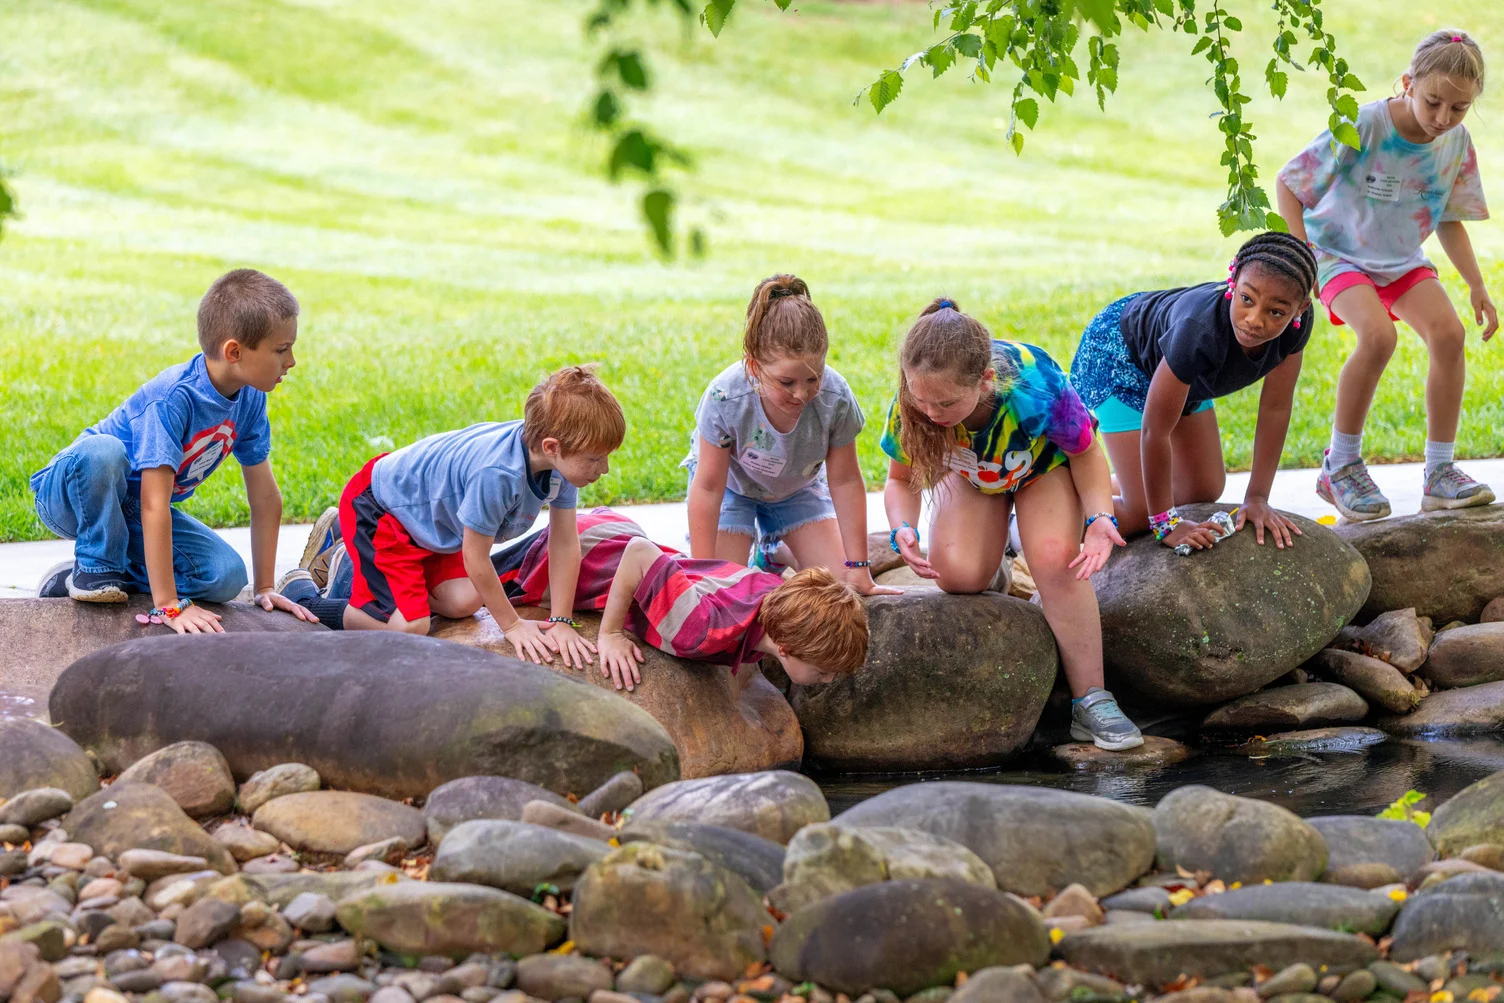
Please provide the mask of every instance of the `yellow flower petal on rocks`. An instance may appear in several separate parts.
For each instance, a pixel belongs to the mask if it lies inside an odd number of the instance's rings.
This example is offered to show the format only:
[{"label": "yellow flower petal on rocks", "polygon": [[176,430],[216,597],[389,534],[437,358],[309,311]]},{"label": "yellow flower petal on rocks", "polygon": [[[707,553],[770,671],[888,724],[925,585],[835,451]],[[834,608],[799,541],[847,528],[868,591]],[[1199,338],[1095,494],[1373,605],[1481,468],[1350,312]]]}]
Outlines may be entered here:
[{"label": "yellow flower petal on rocks", "polygon": [[1058,944],[1065,938],[1065,931],[1058,927],[1051,927],[1049,930],[1050,939],[1052,944]]},{"label": "yellow flower petal on rocks", "polygon": [[1452,992],[1445,990],[1438,990],[1429,996],[1430,1003],[1453,1003],[1454,997]]},{"label": "yellow flower petal on rocks", "polygon": [[1388,893],[1388,897],[1397,902],[1404,902],[1407,898],[1407,891],[1403,888],[1394,888]]},{"label": "yellow flower petal on rocks", "polygon": [[1195,893],[1191,889],[1185,888],[1180,888],[1169,893],[1169,899],[1172,905],[1177,907],[1186,903],[1195,897]]},{"label": "yellow flower petal on rocks", "polygon": [[575,944],[573,940],[566,940],[557,947],[548,953],[563,955],[573,953],[575,949]]}]

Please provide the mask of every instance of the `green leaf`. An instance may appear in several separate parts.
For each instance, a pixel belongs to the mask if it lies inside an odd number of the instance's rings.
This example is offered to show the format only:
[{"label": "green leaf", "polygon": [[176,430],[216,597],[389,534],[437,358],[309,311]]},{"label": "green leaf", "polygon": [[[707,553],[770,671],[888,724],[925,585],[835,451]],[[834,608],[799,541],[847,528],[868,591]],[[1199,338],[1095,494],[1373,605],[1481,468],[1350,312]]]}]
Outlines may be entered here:
[{"label": "green leaf", "polygon": [[870,86],[868,93],[869,99],[875,110],[879,113],[900,95],[903,84],[902,75],[896,71],[889,70],[883,72],[877,81]]},{"label": "green leaf", "polygon": [[1356,129],[1350,122],[1340,122],[1331,129],[1334,142],[1350,147],[1355,150],[1361,150],[1361,138]]},{"label": "green leaf", "polygon": [[656,166],[656,151],[654,145],[641,130],[633,129],[619,136],[611,154],[608,166],[609,176],[615,181],[627,168],[634,168],[648,175],[654,174]]},{"label": "green leaf", "polygon": [[[705,257],[708,251],[708,239],[703,229],[696,227],[690,230],[689,237],[690,252],[692,257],[699,259]],[[793,0],[785,0],[785,5],[790,2]]]},{"label": "green leaf", "polygon": [[1224,17],[1222,23],[1225,28],[1236,32],[1242,30],[1242,25],[1239,19],[1229,14]]},{"label": "green leaf", "polygon": [[773,0],[780,11],[786,12],[794,0]]},{"label": "green leaf", "polygon": [[598,128],[609,128],[617,122],[621,115],[621,105],[615,94],[609,90],[603,90],[597,97],[592,106],[592,121]]},{"label": "green leaf", "polygon": [[603,59],[600,68],[601,76],[615,75],[628,88],[641,91],[648,89],[649,81],[645,65],[640,54],[634,50],[613,49]]},{"label": "green leaf", "polygon": [[1024,138],[1021,132],[1015,131],[1009,135],[1009,141],[1015,153],[1021,155],[1024,145]]},{"label": "green leaf", "polygon": [[1280,214],[1273,212],[1266,212],[1265,219],[1265,227],[1270,230],[1286,233],[1290,232],[1288,225]]},{"label": "green leaf", "polygon": [[645,194],[642,200],[642,211],[661,253],[666,257],[672,254],[673,246],[671,222],[675,201],[674,195],[667,190],[655,189]]},{"label": "green leaf", "polygon": [[983,39],[978,35],[965,33],[957,36],[952,40],[952,45],[960,54],[969,58],[976,58],[981,55]]},{"label": "green leaf", "polygon": [[1191,50],[1191,55],[1196,55],[1210,48],[1212,44],[1212,38],[1208,36],[1201,36]]},{"label": "green leaf", "polygon": [[1362,91],[1366,89],[1357,76],[1348,72],[1342,77],[1341,86],[1349,90],[1356,91]]},{"label": "green leaf", "polygon": [[1014,102],[1013,110],[1018,119],[1031,130],[1035,128],[1038,118],[1039,107],[1036,100],[1028,98]]},{"label": "green leaf", "polygon": [[1105,31],[1114,22],[1114,0],[1078,0],[1077,8],[1085,19]]},{"label": "green leaf", "polygon": [[1336,111],[1350,121],[1356,121],[1359,113],[1359,108],[1356,100],[1351,94],[1344,94],[1338,98],[1334,105]]},{"label": "green leaf", "polygon": [[1154,8],[1167,17],[1173,17],[1175,13],[1173,0],[1154,0]]},{"label": "green leaf", "polygon": [[737,0],[710,0],[701,14],[701,19],[713,36],[718,38]]},{"label": "green leaf", "polygon": [[934,78],[938,77],[954,64],[956,55],[955,51],[950,45],[942,43],[934,46],[922,54],[923,62],[932,68]]}]

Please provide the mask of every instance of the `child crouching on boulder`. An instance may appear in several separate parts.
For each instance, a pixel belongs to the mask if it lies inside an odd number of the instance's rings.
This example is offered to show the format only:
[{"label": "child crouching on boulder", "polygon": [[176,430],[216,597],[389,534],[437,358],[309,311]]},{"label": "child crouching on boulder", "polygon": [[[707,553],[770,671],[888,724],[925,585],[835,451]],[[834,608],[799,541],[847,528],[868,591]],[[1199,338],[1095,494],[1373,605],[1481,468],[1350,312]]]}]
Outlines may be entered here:
[{"label": "child crouching on boulder", "polygon": [[[791,680],[800,685],[827,683],[857,670],[865,663],[869,631],[866,611],[856,590],[822,567],[806,568],[787,579],[727,560],[691,558],[650,542],[636,522],[603,507],[578,519],[582,553],[574,608],[603,611],[598,640],[602,676],[609,675],[617,689],[633,690],[641,680],[642,651],[626,631],[672,656],[729,666],[735,675],[742,664],[759,662],[765,654],[777,657]],[[554,610],[550,530],[543,530],[531,545],[497,557],[497,568],[514,601],[525,606],[547,603]]]},{"label": "child crouching on boulder", "polygon": [[[349,597],[321,597],[306,571],[284,586],[284,594],[312,604],[328,623],[333,605],[346,629],[384,629],[426,635],[433,614],[451,618],[469,617],[485,605],[519,657],[541,663],[559,653],[567,664],[584,668],[596,648],[574,631],[571,615],[580,563],[580,545],[575,520],[577,488],[591,484],[608,471],[608,455],[620,446],[626,432],[623,411],[613,395],[589,369],[575,366],[557,371],[532,389],[521,421],[486,422],[432,436],[370,461],[346,486],[339,504],[339,526],[354,578]],[[543,625],[519,617],[507,597],[490,559],[493,545],[528,533],[544,504],[549,507],[550,586],[553,616]]]},{"label": "child crouching on boulder", "polygon": [[[987,588],[1001,563],[1008,539],[1010,509],[1016,508],[1019,534],[1073,694],[1071,738],[1115,752],[1141,746],[1143,737],[1104,688],[1100,617],[1090,575],[1105,565],[1114,545],[1123,546],[1112,510],[1111,483],[1106,461],[1094,438],[1093,421],[1058,365],[1040,348],[992,337],[985,327],[946,298],[928,305],[906,335],[900,353],[899,390],[889,411],[881,448],[892,458],[885,494],[893,548],[915,572],[950,593],[978,593]],[[932,491],[935,509],[927,558],[920,553],[918,523],[922,489]]]},{"label": "child crouching on boulder", "polygon": [[1279,549],[1301,533],[1291,520],[1269,508],[1268,497],[1286,438],[1303,351],[1315,323],[1310,299],[1317,277],[1316,257],[1303,240],[1272,230],[1251,238],[1238,249],[1225,279],[1188,287],[1132,294],[1110,304],[1087,325],[1072,363],[1071,382],[1098,421],[1120,490],[1113,504],[1123,534],[1134,535],[1149,529],[1167,547],[1209,548],[1222,534],[1216,523],[1181,520],[1176,505],[1218,501],[1225,487],[1225,464],[1213,400],[1262,381],[1251,476],[1235,529],[1251,522],[1261,545],[1267,529]]}]

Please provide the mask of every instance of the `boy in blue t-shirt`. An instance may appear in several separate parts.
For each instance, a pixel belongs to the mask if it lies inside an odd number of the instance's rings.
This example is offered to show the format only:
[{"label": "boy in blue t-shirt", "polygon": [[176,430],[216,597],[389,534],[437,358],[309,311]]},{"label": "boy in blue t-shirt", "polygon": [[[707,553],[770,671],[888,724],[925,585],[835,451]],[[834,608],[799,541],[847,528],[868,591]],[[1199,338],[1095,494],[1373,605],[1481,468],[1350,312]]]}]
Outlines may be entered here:
[{"label": "boy in blue t-shirt", "polygon": [[222,632],[218,616],[193,601],[227,602],[247,584],[245,564],[233,548],[201,522],[176,509],[232,453],[242,465],[250,511],[256,601],[266,610],[282,609],[308,621],[316,617],[274,591],[272,577],[283,502],[269,461],[271,438],[265,399],[295,363],[292,349],[297,336],[298,303],[285,285],[257,271],[239,268],[214,281],[199,305],[197,324],[201,354],[161,372],[98,423],[88,428],[29,480],[40,520],[57,536],[75,541],[75,559],[49,571],[37,591],[42,598],[67,596],[86,602],[124,602],[129,592],[150,591],[154,609],[144,621],[168,624],[177,633]]}]

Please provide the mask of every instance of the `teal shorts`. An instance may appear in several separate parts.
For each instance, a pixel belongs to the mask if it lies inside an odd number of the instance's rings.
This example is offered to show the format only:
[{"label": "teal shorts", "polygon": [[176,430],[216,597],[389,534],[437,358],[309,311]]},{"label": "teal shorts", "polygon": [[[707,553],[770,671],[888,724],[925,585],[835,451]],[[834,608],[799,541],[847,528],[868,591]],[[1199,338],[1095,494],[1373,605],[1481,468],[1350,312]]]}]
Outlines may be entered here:
[{"label": "teal shorts", "polygon": [[[1144,414],[1116,396],[1110,396],[1092,412],[1099,422],[1099,431],[1104,434],[1141,430]],[[1195,414],[1214,409],[1212,400],[1200,402],[1190,413]]]}]

